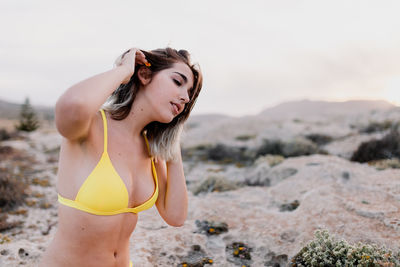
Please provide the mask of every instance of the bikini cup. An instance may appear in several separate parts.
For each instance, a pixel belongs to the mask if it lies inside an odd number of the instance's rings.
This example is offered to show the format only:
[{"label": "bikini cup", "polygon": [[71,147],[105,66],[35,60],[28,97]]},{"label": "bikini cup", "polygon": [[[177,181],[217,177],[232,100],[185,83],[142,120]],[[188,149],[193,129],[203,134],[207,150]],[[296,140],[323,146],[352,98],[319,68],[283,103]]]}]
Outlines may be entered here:
[{"label": "bikini cup", "polygon": [[[158,180],[153,157],[151,157],[152,171],[153,177],[155,181],[155,190],[152,196],[145,202],[137,207],[131,208],[128,207],[129,201],[129,195],[125,184],[115,169],[111,161],[107,151],[107,123],[105,114],[103,109],[100,109],[103,118],[104,138],[104,149],[100,160],[81,186],[74,200],[67,199],[58,194],[58,201],[62,204],[90,213],[98,215],[112,215],[127,212],[137,213],[150,208],[155,204],[158,196]],[[148,150],[150,155],[149,144],[145,133],[143,133]]]}]

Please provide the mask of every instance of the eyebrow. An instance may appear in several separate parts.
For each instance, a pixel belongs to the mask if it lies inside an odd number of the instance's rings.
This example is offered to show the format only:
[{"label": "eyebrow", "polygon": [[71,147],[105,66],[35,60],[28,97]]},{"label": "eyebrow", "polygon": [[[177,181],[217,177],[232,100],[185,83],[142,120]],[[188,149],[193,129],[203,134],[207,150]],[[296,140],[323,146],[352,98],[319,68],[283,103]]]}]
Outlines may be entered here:
[{"label": "eyebrow", "polygon": [[173,72],[179,74],[183,79],[186,84],[187,81],[187,77],[184,75],[178,72]]}]

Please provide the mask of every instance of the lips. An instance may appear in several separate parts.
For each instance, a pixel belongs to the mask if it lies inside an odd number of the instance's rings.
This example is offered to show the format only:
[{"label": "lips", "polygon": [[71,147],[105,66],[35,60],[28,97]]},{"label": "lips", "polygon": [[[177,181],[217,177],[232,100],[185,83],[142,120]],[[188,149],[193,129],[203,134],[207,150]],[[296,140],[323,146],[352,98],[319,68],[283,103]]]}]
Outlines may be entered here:
[{"label": "lips", "polygon": [[176,116],[178,114],[180,109],[180,105],[172,102],[170,102],[172,107],[175,114]]}]

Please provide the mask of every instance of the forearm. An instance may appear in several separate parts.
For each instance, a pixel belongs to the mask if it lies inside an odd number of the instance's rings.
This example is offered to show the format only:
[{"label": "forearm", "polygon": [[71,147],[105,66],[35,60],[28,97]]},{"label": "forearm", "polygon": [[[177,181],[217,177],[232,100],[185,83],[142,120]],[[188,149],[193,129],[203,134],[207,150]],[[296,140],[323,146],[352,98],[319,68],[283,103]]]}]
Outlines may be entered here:
[{"label": "forearm", "polygon": [[64,104],[78,105],[85,114],[94,114],[106,100],[118,87],[128,75],[132,75],[128,69],[124,66],[120,66],[108,71],[96,75],[82,81],[72,86],[65,91],[57,101],[57,105]]},{"label": "forearm", "polygon": [[183,225],[187,217],[188,207],[188,198],[187,193],[186,180],[184,174],[182,160],[180,150],[177,158],[175,161],[167,161],[167,182],[165,198],[164,202],[166,207],[164,207],[172,221],[174,221],[179,226]]}]

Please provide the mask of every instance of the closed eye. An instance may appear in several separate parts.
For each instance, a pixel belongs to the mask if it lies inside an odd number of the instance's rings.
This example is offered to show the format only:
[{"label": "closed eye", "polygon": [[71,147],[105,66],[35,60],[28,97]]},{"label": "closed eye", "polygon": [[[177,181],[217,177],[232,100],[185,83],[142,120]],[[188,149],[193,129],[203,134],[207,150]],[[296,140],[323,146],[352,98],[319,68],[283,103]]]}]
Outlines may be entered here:
[{"label": "closed eye", "polygon": [[173,80],[175,83],[176,84],[179,86],[181,86],[181,84],[178,80],[174,79]]}]

